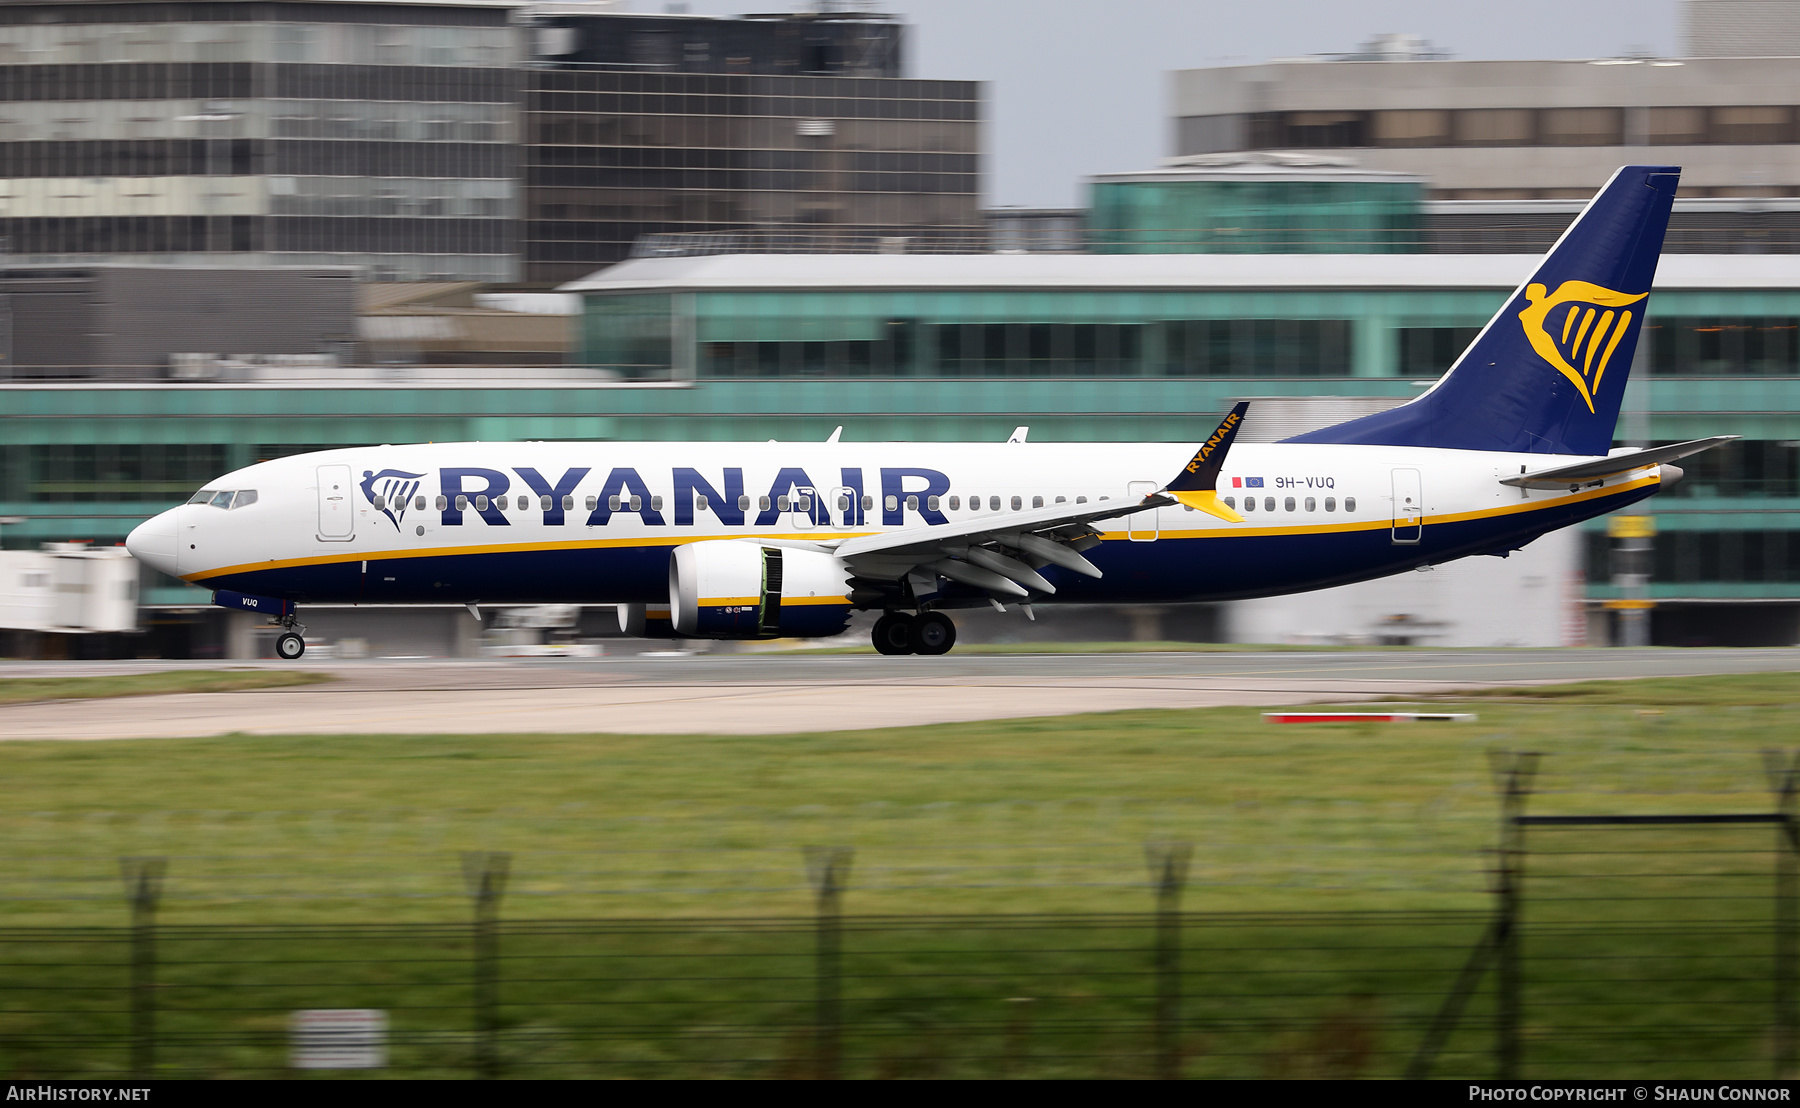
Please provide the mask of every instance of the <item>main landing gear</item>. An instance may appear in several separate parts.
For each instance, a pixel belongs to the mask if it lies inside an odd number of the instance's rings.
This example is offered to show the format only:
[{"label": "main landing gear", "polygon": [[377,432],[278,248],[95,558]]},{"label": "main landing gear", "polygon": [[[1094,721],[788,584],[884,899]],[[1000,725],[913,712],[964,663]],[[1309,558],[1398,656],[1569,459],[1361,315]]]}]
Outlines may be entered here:
[{"label": "main landing gear", "polygon": [[301,657],[305,652],[304,625],[299,623],[295,615],[290,614],[280,619],[280,625],[285,629],[276,639],[275,648],[278,658],[287,661],[292,661]]},{"label": "main landing gear", "polygon": [[919,654],[924,655],[940,655],[948,653],[956,642],[956,625],[943,613],[929,612],[914,616],[899,612],[889,611],[879,618],[872,631],[873,644],[878,653],[885,655]]}]

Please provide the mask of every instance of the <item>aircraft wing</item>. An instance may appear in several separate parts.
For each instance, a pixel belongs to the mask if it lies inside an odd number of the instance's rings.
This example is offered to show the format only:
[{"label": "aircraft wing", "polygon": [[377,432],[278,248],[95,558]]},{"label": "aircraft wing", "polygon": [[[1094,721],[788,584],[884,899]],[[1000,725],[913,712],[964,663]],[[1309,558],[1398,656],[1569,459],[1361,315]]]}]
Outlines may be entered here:
[{"label": "aircraft wing", "polygon": [[1714,448],[1742,436],[1719,436],[1619,454],[1546,470],[1525,473],[1501,479],[1500,484],[1514,487],[1544,490],[1573,489],[1582,485],[1601,483],[1607,478],[1634,470],[1667,463]]},{"label": "aircraft wing", "polygon": [[1163,490],[1136,500],[1102,500],[1085,504],[1057,504],[1050,507],[931,526],[918,526],[881,534],[844,540],[834,548],[856,575],[853,583],[873,597],[914,574],[948,578],[1004,598],[1027,599],[1034,593],[1053,594],[1056,588],[1037,570],[1052,564],[1098,579],[1102,572],[1079,553],[1101,541],[1093,524],[1142,511],[1181,503],[1236,523],[1244,519],[1216,499],[1216,478],[1247,408],[1247,402],[1237,405],[1189,463]]}]

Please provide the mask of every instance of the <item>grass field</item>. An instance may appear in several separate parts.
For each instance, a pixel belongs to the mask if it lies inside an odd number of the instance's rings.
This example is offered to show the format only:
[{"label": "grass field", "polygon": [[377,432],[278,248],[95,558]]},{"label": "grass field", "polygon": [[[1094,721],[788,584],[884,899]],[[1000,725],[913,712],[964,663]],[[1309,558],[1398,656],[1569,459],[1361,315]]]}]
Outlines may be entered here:
[{"label": "grass field", "polygon": [[[1764,812],[1771,808],[1760,751],[1792,743],[1800,674],[1513,688],[1443,698],[1480,714],[1476,724],[1272,726],[1250,708],[1116,713],[909,729],[740,737],[672,736],[316,737],[0,744],[0,964],[0,1071],[15,1077],[122,1074],[129,1040],[121,855],[167,857],[157,976],[162,1073],[233,1076],[283,1073],[286,1011],[299,1007],[384,1007],[395,1021],[394,1073],[456,1077],[473,1066],[469,910],[459,852],[510,851],[496,1048],[504,1072],[537,1076],[804,1074],[815,1071],[812,905],[801,848],[836,843],[855,849],[845,906],[843,1071],[858,1075],[1125,1076],[1150,1073],[1155,980],[1145,842],[1191,841],[1179,1050],[1189,1075],[1398,1075],[1486,921],[1497,809],[1485,756],[1494,748],[1543,751],[1534,814]],[[1766,1077],[1773,1066],[1770,829],[1532,831],[1525,936],[1526,1069],[1529,1076]],[[1491,1073],[1491,973],[1435,1072],[1477,1077]]]},{"label": "grass field", "polygon": [[332,675],[324,672],[262,669],[224,670],[182,670],[126,675],[56,678],[0,678],[0,706],[53,700],[102,698],[183,693],[227,692],[318,683],[334,680]]},{"label": "grass field", "polygon": [[232,737],[123,743],[1,743],[0,922],[110,924],[122,919],[116,860],[124,854],[169,856],[167,918],[180,922],[462,919],[466,909],[457,853],[481,848],[514,853],[508,913],[527,916],[782,915],[808,908],[801,847],[826,842],[856,849],[850,912],[1134,911],[1147,907],[1141,845],[1152,838],[1194,841],[1192,907],[1235,910],[1476,908],[1485,905],[1484,850],[1493,845],[1496,808],[1484,755],[1493,746],[1546,752],[1534,812],[1705,811],[1767,808],[1759,749],[1791,741],[1800,674],[1553,686],[1463,697],[1481,717],[1476,724],[1271,727],[1252,708],[1131,712],[905,729],[761,736]]}]

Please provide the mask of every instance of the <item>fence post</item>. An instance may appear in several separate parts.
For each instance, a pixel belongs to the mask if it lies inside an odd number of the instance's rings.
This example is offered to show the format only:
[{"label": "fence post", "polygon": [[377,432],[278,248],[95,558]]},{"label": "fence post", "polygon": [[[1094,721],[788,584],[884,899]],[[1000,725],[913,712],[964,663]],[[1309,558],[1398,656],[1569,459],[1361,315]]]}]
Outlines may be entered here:
[{"label": "fence post", "polygon": [[1156,891],[1156,936],[1155,963],[1157,998],[1155,1019],[1156,1077],[1162,1080],[1178,1079],[1180,1070],[1181,936],[1180,898],[1187,876],[1192,850],[1192,843],[1154,841],[1145,844],[1145,856]]},{"label": "fence post", "polygon": [[820,1079],[839,1079],[840,1048],[841,898],[849,877],[854,852],[848,847],[806,846],[804,851],[808,875],[816,895],[816,919],[815,1076]]},{"label": "fence post", "polygon": [[160,900],[167,861],[162,857],[125,857],[120,860],[121,873],[131,907],[131,1073],[138,1078],[151,1078],[155,1067],[155,1031],[156,999],[154,994],[156,970],[155,933],[155,914]]},{"label": "fence post", "polygon": [[499,1075],[498,918],[500,904],[510,869],[510,854],[503,852],[467,851],[462,853],[462,867],[466,888],[474,903],[473,970],[475,1033],[474,1061],[477,1076],[491,1080]]},{"label": "fence post", "polygon": [[1794,1072],[1796,1039],[1800,1032],[1800,1019],[1796,1012],[1796,989],[1800,968],[1800,948],[1797,944],[1796,926],[1800,921],[1797,900],[1800,895],[1800,824],[1796,823],[1797,792],[1800,788],[1800,756],[1767,749],[1762,753],[1769,786],[1775,795],[1778,812],[1775,879],[1774,936],[1775,1078],[1784,1080]]},{"label": "fence post", "polygon": [[1521,819],[1540,757],[1537,752],[1489,752],[1490,771],[1501,796],[1502,820],[1498,856],[1495,938],[1498,956],[1498,984],[1495,1050],[1499,1080],[1517,1080],[1521,1066],[1522,1052],[1519,1031],[1522,1018],[1520,920],[1525,842]]}]

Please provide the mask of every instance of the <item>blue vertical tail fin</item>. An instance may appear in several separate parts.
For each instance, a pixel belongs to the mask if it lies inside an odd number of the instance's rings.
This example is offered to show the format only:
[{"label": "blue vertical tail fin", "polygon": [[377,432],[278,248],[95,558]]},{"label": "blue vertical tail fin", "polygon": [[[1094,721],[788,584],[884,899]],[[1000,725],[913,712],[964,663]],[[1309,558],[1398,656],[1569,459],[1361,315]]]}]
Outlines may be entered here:
[{"label": "blue vertical tail fin", "polygon": [[1385,445],[1603,456],[1608,451],[1644,317],[1678,181],[1679,166],[1626,166],[1618,170],[1555,244],[1526,283],[1518,289],[1435,386],[1412,401],[1390,410],[1285,440],[1289,442]]}]

